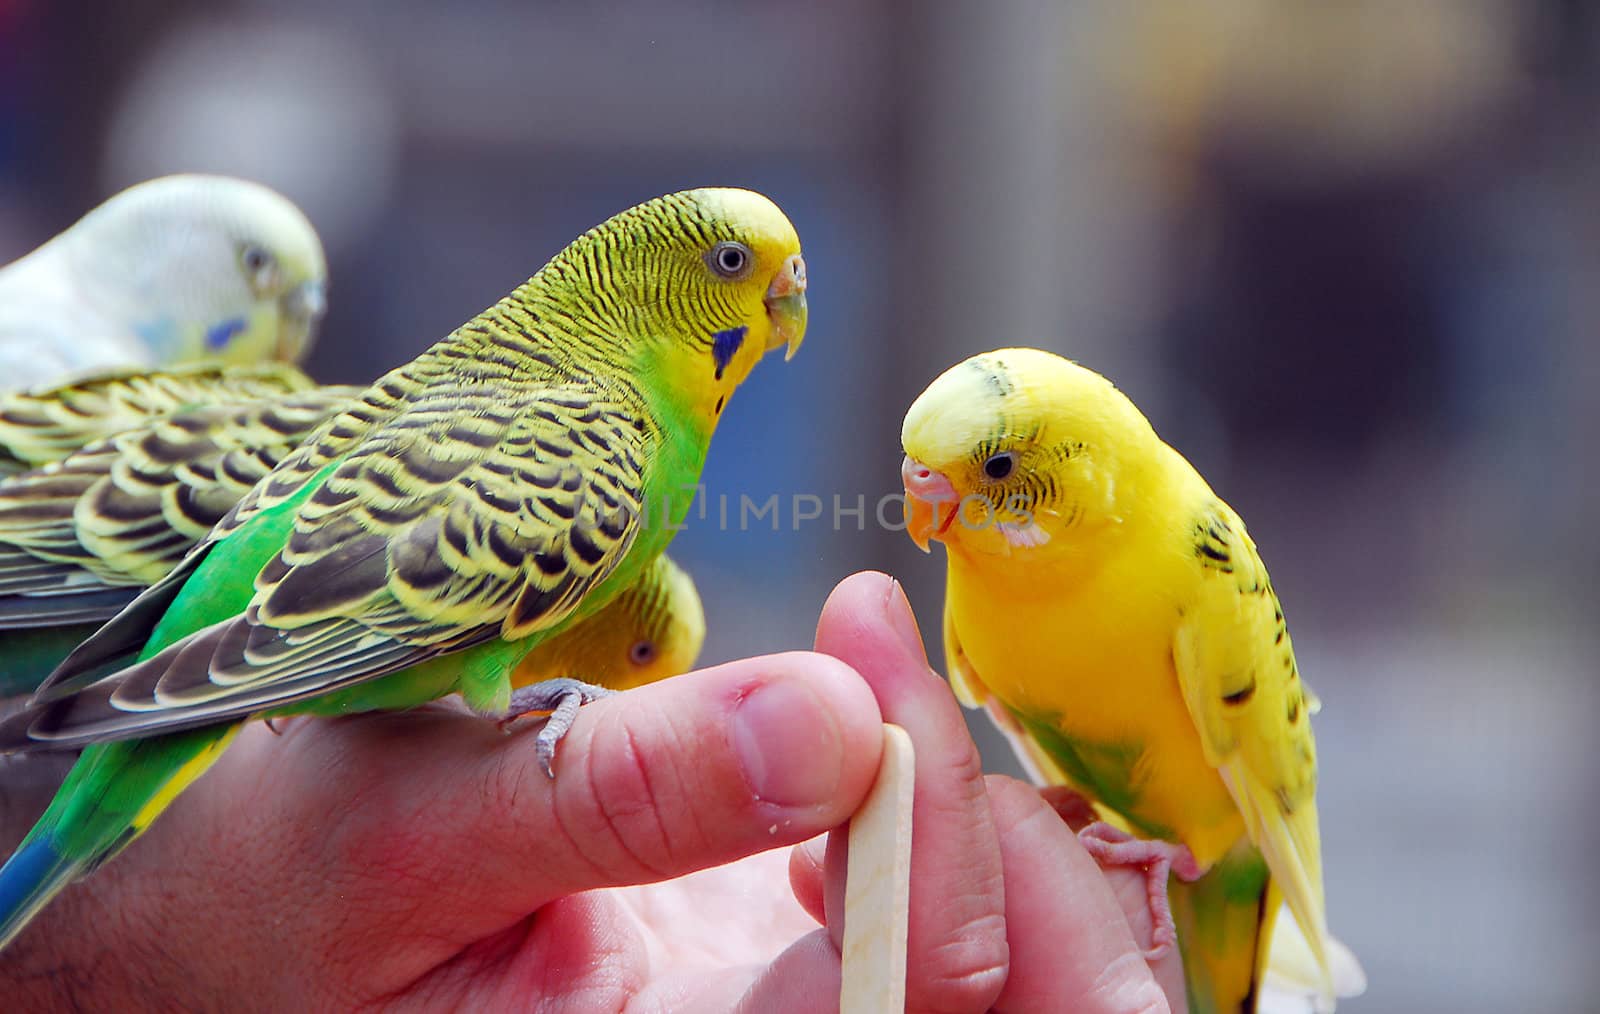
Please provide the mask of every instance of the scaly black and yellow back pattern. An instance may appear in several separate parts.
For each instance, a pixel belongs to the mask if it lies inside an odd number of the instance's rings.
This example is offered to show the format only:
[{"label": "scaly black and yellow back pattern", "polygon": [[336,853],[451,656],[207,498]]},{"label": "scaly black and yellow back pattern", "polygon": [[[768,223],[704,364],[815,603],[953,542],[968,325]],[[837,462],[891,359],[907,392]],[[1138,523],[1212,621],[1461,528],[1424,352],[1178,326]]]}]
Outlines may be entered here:
[{"label": "scaly black and yellow back pattern", "polygon": [[316,386],[303,372],[284,362],[229,366],[214,362],[164,369],[128,369],[98,373],[47,388],[0,395],[0,475],[14,474],[59,460],[82,447],[179,410],[311,389]]},{"label": "scaly black and yellow back pattern", "polygon": [[361,390],[353,387],[329,387],[175,412],[88,445],[51,465],[0,480],[0,631],[108,618],[140,589],[161,579],[264,476],[311,432]]}]

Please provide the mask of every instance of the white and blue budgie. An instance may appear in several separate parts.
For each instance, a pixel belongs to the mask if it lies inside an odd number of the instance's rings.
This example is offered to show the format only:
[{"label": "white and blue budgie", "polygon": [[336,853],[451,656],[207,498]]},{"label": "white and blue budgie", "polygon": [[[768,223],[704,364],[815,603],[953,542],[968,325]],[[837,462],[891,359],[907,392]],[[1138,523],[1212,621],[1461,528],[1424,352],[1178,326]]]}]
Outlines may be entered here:
[{"label": "white and blue budgie", "polygon": [[175,175],[144,182],[115,195],[48,242],[0,270],[0,391],[24,389],[110,368],[171,366],[201,360],[242,363],[270,360],[298,361],[308,348],[325,305],[326,260],[317,234],[303,213],[282,195],[257,183],[219,176]]}]

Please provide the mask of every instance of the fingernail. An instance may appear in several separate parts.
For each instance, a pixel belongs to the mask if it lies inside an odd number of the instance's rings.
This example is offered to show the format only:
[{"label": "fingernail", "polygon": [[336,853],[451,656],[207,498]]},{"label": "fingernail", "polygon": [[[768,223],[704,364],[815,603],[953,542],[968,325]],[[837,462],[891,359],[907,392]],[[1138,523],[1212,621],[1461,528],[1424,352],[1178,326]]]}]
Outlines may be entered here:
[{"label": "fingernail", "polygon": [[837,789],[840,776],[840,735],[822,700],[803,683],[793,678],[764,683],[739,703],[732,717],[732,740],[753,793],[763,801],[783,806],[804,807],[827,802]]},{"label": "fingernail", "polygon": [[825,868],[825,862],[828,834],[821,834],[800,844],[797,848],[801,850],[811,864],[820,869]]},{"label": "fingernail", "polygon": [[891,586],[885,600],[885,611],[886,621],[909,651],[927,666],[927,656],[915,615],[901,585],[897,580],[891,579]]}]

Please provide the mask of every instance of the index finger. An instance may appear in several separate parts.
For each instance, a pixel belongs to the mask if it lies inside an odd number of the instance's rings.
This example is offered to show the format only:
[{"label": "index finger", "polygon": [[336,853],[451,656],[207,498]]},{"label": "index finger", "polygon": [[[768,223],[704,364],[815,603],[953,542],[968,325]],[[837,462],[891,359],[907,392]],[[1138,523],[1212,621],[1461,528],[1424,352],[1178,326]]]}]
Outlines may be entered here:
[{"label": "index finger", "polygon": [[[915,620],[899,584],[884,574],[865,573],[846,578],[829,598],[818,626],[817,649],[848,662],[872,688],[884,719],[903,727],[912,738],[916,751],[910,905],[907,956],[907,1008],[914,1010],[985,1010],[993,1003],[1008,973],[1006,898],[999,849],[978,754],[949,686],[929,668]],[[830,835],[825,905],[837,946],[843,913],[843,835]]]}]

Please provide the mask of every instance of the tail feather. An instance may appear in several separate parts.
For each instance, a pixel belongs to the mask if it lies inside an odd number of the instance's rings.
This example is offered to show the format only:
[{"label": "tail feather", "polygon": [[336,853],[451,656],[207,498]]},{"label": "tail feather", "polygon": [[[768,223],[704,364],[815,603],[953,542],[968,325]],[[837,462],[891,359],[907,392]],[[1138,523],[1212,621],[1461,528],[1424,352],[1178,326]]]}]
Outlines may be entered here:
[{"label": "tail feather", "polygon": [[1312,946],[1287,903],[1279,882],[1270,877],[1265,857],[1246,841],[1241,841],[1199,880],[1187,884],[1175,878],[1169,883],[1169,898],[1180,941],[1190,1014],[1326,1014],[1334,1010],[1336,1000],[1360,995],[1366,988],[1365,974],[1349,949],[1331,936],[1324,937],[1321,949]]},{"label": "tail feather", "polygon": [[25,630],[0,630],[0,698],[32,694],[71,651],[99,627],[99,622]]},{"label": "tail feather", "polygon": [[1330,1014],[1337,1000],[1362,995],[1367,985],[1365,974],[1354,954],[1339,940],[1330,936],[1323,943],[1332,982],[1331,995],[1324,985],[1323,969],[1295,919],[1281,912],[1280,918],[1271,939],[1270,955],[1263,984],[1260,1011],[1283,1014]]},{"label": "tail feather", "polygon": [[1246,841],[1241,841],[1201,878],[1189,884],[1175,878],[1169,884],[1169,899],[1179,938],[1190,1014],[1241,1014],[1255,1011],[1271,938],[1281,900],[1261,854]]},{"label": "tail feather", "polygon": [[1226,764],[1220,771],[1244,818],[1251,838],[1271,869],[1281,897],[1301,930],[1303,940],[1318,969],[1318,991],[1324,1002],[1331,1004],[1335,995],[1327,943],[1329,936],[1326,922],[1320,851],[1318,816],[1315,806],[1299,806],[1291,812],[1267,803],[1273,792],[1248,770]]},{"label": "tail feather", "polygon": [[240,724],[207,727],[145,739],[98,744],[86,748],[40,819],[19,848],[0,870],[0,949],[4,948],[51,899],[72,880],[88,874],[132,842],[184,789],[203,774],[231,742]]},{"label": "tail feather", "polygon": [[63,855],[47,834],[25,841],[0,870],[0,950],[4,949],[45,905],[65,886],[84,872],[87,865],[83,860]]},{"label": "tail feather", "polygon": [[87,588],[79,591],[54,594],[14,595],[0,596],[0,630],[26,630],[55,627],[67,624],[92,624],[91,631],[115,615],[136,597],[138,588]]}]

